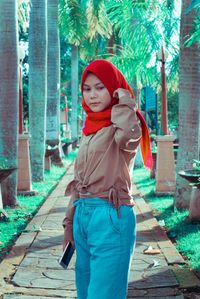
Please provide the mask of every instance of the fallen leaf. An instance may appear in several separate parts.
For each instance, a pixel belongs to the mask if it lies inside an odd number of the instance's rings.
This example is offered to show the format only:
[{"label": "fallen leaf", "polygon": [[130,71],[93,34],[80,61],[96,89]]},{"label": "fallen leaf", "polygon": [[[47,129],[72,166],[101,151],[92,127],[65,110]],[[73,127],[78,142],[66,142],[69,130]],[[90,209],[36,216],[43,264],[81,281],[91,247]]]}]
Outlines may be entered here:
[{"label": "fallen leaf", "polygon": [[156,260],[153,260],[153,267],[157,267],[160,266],[160,262]]},{"label": "fallen leaf", "polygon": [[148,268],[152,268],[160,266],[160,262],[156,260],[153,260],[153,264],[152,262],[148,267]]},{"label": "fallen leaf", "polygon": [[154,248],[151,246],[150,246],[142,252],[145,254],[160,254],[161,252],[159,249],[155,248]]}]

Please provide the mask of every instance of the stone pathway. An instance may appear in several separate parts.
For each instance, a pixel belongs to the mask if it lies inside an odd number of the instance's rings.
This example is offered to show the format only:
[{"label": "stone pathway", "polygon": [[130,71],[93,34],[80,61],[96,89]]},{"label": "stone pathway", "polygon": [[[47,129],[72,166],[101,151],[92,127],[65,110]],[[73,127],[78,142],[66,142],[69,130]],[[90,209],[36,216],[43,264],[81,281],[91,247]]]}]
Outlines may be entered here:
[{"label": "stone pathway", "polygon": [[[64,298],[71,299],[76,298],[75,279],[74,271],[75,255],[73,258],[67,271],[62,269],[57,263],[62,251],[62,241],[63,237],[62,220],[64,216],[68,198],[63,197],[65,186],[73,177],[73,170],[72,165],[57,187],[48,198],[37,214],[28,225],[25,231],[21,234],[11,252],[3,261],[0,265],[0,298],[7,299],[41,299]],[[127,298],[132,299],[171,299],[198,298],[197,293],[192,297],[187,297],[187,293],[192,289],[200,288],[200,282],[193,272],[190,271],[185,262],[154,217],[148,204],[138,195],[136,202],[136,207],[138,226],[138,234],[136,250],[132,264],[129,282],[129,289]],[[144,254],[144,251],[150,246],[161,251],[159,254]]]}]

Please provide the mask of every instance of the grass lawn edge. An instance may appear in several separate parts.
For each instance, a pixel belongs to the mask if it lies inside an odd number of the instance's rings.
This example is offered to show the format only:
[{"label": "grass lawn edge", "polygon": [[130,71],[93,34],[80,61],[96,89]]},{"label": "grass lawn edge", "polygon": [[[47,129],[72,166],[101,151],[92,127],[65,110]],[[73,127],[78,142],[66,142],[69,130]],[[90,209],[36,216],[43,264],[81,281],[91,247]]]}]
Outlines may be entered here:
[{"label": "grass lawn edge", "polygon": [[186,261],[191,269],[196,272],[197,276],[200,277],[200,252],[199,248],[200,240],[200,224],[193,224],[187,221],[188,211],[186,210],[178,210],[173,206],[174,200],[174,196],[172,195],[161,194],[157,195],[155,191],[155,179],[151,179],[149,170],[142,168],[135,168],[133,172],[133,179],[134,183],[141,194],[141,195],[150,206],[158,222],[165,230],[169,238]]},{"label": "grass lawn edge", "polygon": [[17,198],[20,206],[14,209],[7,207],[5,209],[9,216],[9,219],[3,218],[0,219],[0,264],[6,255],[8,255],[12,247],[21,234],[23,232],[24,232],[26,227],[36,214],[49,196],[57,186],[59,182],[67,172],[76,157],[77,151],[75,150],[70,153],[69,155],[64,158],[64,162],[65,166],[64,168],[53,166],[50,172],[45,170],[45,178],[44,182],[33,183],[33,189],[40,192],[39,194],[32,196],[26,196],[18,195]]}]

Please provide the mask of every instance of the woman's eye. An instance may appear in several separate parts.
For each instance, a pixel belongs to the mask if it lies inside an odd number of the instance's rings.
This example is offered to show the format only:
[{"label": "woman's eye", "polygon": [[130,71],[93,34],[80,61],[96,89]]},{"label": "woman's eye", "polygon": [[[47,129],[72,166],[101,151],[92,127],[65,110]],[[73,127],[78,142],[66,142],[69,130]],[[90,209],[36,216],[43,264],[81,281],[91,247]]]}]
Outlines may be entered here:
[{"label": "woman's eye", "polygon": [[97,87],[98,90],[100,90],[104,89],[104,86],[101,86]]},{"label": "woman's eye", "polygon": [[83,88],[84,93],[86,91],[90,91],[90,88]]}]

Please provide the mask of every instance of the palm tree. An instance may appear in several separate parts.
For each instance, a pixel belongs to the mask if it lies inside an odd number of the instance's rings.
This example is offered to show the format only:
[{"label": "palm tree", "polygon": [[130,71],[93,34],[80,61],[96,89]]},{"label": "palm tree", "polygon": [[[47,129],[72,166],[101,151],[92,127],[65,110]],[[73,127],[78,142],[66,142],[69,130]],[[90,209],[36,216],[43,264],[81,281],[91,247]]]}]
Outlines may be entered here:
[{"label": "palm tree", "polygon": [[162,36],[157,29],[156,16],[150,10],[146,3],[142,5],[140,2],[129,0],[123,1],[109,2],[106,4],[108,16],[110,19],[113,26],[113,30],[117,33],[120,38],[120,42],[117,46],[118,54],[113,56],[112,60],[122,71],[130,82],[137,76],[139,81],[148,82],[150,77],[153,77],[151,72],[151,76],[147,76],[148,71],[147,69],[147,65],[152,60],[153,52],[155,53],[160,47],[161,40]]},{"label": "palm tree", "polygon": [[58,0],[49,0],[47,8],[48,16],[48,55],[47,78],[47,119],[46,126],[47,124],[46,133],[46,143],[51,146],[57,146],[57,151],[56,149],[55,154],[53,157],[54,162],[59,165],[62,165],[59,148],[60,138],[60,43],[59,38],[58,15]]},{"label": "palm tree", "polygon": [[[0,78],[1,82],[0,95],[0,157],[7,159],[7,167],[17,167],[18,147],[18,101],[19,93],[18,54],[18,38],[17,15],[17,2],[13,0],[1,0],[0,3],[0,45]],[[3,201],[4,205],[12,206],[16,206],[17,178],[15,173],[10,176],[2,185]]]},{"label": "palm tree", "polygon": [[[179,149],[177,163],[177,171],[192,168],[192,160],[195,159],[199,160],[200,148],[200,75],[200,58],[199,43],[195,42],[189,47],[185,43],[192,29],[195,20],[197,16],[197,10],[192,10],[186,13],[186,10],[189,6],[191,0],[183,0],[182,3],[181,24],[180,37],[180,69],[179,102]],[[181,177],[177,177],[177,188],[175,205],[179,208],[188,208],[190,197],[189,188]]]},{"label": "palm tree", "polygon": [[79,80],[78,71],[79,52],[78,48],[85,35],[87,31],[87,27],[85,15],[83,10],[80,5],[78,0],[64,0],[66,1],[61,1],[60,6],[60,16],[61,32],[66,36],[66,40],[71,44],[71,101],[72,105],[71,120],[71,133],[72,139],[77,139],[78,137],[77,112],[78,94],[78,84]]},{"label": "palm tree", "polygon": [[[117,51],[112,58],[112,60],[121,70],[130,82],[136,77],[138,82],[139,80],[144,85],[148,85],[159,86],[159,76],[156,64],[156,54],[160,49],[163,42],[168,46],[174,44],[170,39],[171,35],[176,31],[178,31],[178,18],[175,18],[173,14],[174,10],[173,5],[169,5],[169,2],[160,4],[150,0],[144,2],[128,0],[122,1],[112,1],[106,2],[107,13],[113,27],[114,32],[116,32],[118,37],[118,45],[115,46]],[[175,52],[173,48],[170,52]]]},{"label": "palm tree", "polygon": [[30,16],[29,43],[29,109],[30,131],[30,151],[31,159],[32,177],[33,181],[42,181],[44,177],[44,160],[45,150],[46,128],[46,112],[47,90],[47,0],[42,1],[38,0],[32,0]]}]

